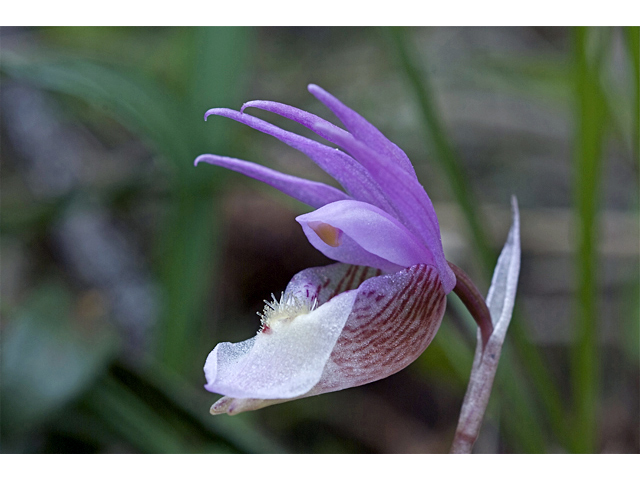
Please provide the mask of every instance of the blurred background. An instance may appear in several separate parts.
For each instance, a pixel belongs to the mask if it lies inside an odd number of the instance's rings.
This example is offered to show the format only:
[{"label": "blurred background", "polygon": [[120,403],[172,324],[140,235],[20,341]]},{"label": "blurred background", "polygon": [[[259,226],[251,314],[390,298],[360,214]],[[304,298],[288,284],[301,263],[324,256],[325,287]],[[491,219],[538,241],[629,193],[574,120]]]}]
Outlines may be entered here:
[{"label": "blurred background", "polygon": [[[242,341],[256,332],[263,300],[282,291],[297,271],[331,262],[309,245],[294,218],[307,207],[249,178],[209,165],[192,166],[196,155],[210,152],[254,161],[296,175],[332,183],[308,158],[271,138],[225,118],[202,119],[210,107],[239,108],[245,100],[277,100],[335,120],[305,88],[315,82],[359,112],[408,153],[438,212],[447,258],[465,269],[484,293],[510,224],[510,195],[517,195],[521,208],[523,260],[516,308],[476,453],[640,452],[639,266],[639,28],[1,28],[1,187],[0,250],[2,341],[1,451],[39,453],[87,452],[106,453],[445,453],[450,447],[471,366],[476,328],[453,293],[439,334],[419,360],[400,373],[369,385],[233,416],[210,417],[207,409],[219,397],[204,391],[203,363],[210,350],[220,341]],[[293,123],[259,111],[250,112],[299,133],[308,133]]]}]

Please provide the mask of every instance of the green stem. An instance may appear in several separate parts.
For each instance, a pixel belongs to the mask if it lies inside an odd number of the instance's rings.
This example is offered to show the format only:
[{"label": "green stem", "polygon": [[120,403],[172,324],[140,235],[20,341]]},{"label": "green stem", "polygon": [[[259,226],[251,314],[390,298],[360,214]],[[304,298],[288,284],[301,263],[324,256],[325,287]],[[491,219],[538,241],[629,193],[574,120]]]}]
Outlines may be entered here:
[{"label": "green stem", "polygon": [[577,288],[575,302],[575,340],[572,350],[572,381],[575,415],[573,429],[574,433],[572,449],[576,452],[591,453],[596,450],[597,409],[599,378],[597,262],[599,191],[602,163],[603,141],[607,117],[604,99],[599,80],[599,58],[594,59],[588,48],[599,40],[598,31],[586,28],[576,28],[575,33],[575,51],[576,65],[575,88],[576,102],[575,173],[574,186],[577,233],[576,272]]},{"label": "green stem", "polygon": [[633,151],[637,167],[640,166],[640,27],[625,27],[625,35],[630,62],[632,69],[632,81],[633,88],[631,101],[633,102],[633,127],[632,131]]},{"label": "green stem", "polygon": [[219,259],[219,251],[215,206],[212,193],[188,192],[181,190],[174,194],[175,201],[170,210],[164,232],[162,258],[160,275],[164,289],[164,313],[159,336],[160,354],[165,366],[177,373],[193,372],[201,359],[194,357],[198,353],[193,348],[192,340],[199,330],[199,323],[202,319],[204,306]]},{"label": "green stem", "polygon": [[[434,154],[434,160],[439,162],[445,173],[457,202],[461,207],[472,234],[478,255],[486,275],[490,275],[495,264],[496,256],[489,244],[481,213],[471,192],[470,184],[460,165],[461,164],[448,138],[433,100],[434,96],[432,92],[426,75],[417,67],[416,54],[411,49],[404,28],[392,28],[391,33],[401,65],[412,87],[423,117],[426,136],[432,143]],[[546,411],[550,426],[560,441],[565,441],[567,434],[564,429],[564,409],[560,400],[560,394],[539,351],[528,339],[527,334],[522,324],[522,315],[516,309],[511,326],[511,337],[516,344],[516,348],[522,364],[526,366],[538,397]],[[510,359],[505,355],[502,368],[509,368]],[[536,428],[543,428],[538,421],[526,421]]]},{"label": "green stem", "polygon": [[250,29],[231,27],[204,27],[191,30],[193,81],[186,99],[184,116],[193,126],[193,152],[176,159],[185,173],[172,178],[172,200],[159,246],[162,283],[165,303],[164,314],[158,336],[160,356],[165,366],[178,373],[197,372],[201,370],[202,355],[192,344],[204,322],[204,308],[209,298],[213,280],[216,276],[221,254],[218,231],[219,221],[215,210],[216,198],[225,177],[225,172],[207,171],[193,167],[193,161],[197,155],[209,151],[225,151],[228,147],[227,127],[213,129],[203,121],[203,113],[212,106],[232,106],[241,99],[253,43]]}]

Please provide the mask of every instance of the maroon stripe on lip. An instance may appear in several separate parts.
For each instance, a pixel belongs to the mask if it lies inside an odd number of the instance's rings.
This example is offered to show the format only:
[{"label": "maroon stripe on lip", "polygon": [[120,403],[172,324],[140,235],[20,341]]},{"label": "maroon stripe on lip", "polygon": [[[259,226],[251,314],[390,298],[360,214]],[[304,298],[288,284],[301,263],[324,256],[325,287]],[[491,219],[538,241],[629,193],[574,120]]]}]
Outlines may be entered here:
[{"label": "maroon stripe on lip", "polygon": [[[430,337],[435,322],[421,322],[420,320],[424,318],[431,318],[424,313],[428,306],[435,305],[439,302],[440,297],[437,295],[433,295],[433,288],[429,288],[427,291],[421,294],[419,300],[412,305],[407,312],[403,312],[407,319],[415,319],[408,323],[402,323],[396,318],[390,323],[398,325],[395,330],[401,327],[405,327],[404,331],[399,335],[394,331],[389,332],[389,336],[398,335],[398,341],[413,339],[421,333],[425,336]],[[395,348],[389,352],[391,355],[387,357],[387,360],[382,362],[383,366],[391,366],[397,359],[397,357],[412,353],[412,346],[420,348],[420,342],[408,342],[400,348]],[[426,329],[422,332],[418,332],[422,329]],[[409,349],[409,352],[403,350]]]},{"label": "maroon stripe on lip", "polygon": [[348,276],[349,276],[352,269],[356,268],[356,267],[352,265],[350,266],[349,266],[345,274],[340,280],[340,281],[334,290],[334,292],[330,295],[329,299],[333,298],[335,296],[340,292],[345,281]]},{"label": "maroon stripe on lip", "polygon": [[[387,319],[382,321],[385,323],[398,316],[398,313],[406,306],[401,303],[397,302],[397,298],[409,295],[410,298],[416,296],[416,287],[425,281],[423,272],[419,272],[403,290],[392,296],[376,315],[374,316],[378,318],[387,317]],[[354,330],[354,334],[356,330],[362,330],[362,326],[354,322],[350,325],[349,321],[345,327],[346,331]],[[357,315],[360,313],[358,305],[355,305],[353,314]],[[388,314],[388,309],[392,306],[394,306],[394,311]],[[428,294],[430,290],[429,290],[423,294]],[[430,277],[426,278],[428,283]],[[362,336],[366,332],[361,332]]]},{"label": "maroon stripe on lip", "polygon": [[357,283],[358,286],[362,284],[366,279],[369,272],[369,267],[365,267],[363,268],[362,269],[361,274]]},{"label": "maroon stripe on lip", "polygon": [[[355,287],[354,288],[355,282],[355,278],[357,274],[359,269],[363,267],[354,267],[352,270],[351,274],[348,279],[347,286],[344,290],[345,291],[353,290]],[[338,292],[341,293],[343,292]]]},{"label": "maroon stripe on lip", "polygon": [[360,293],[353,311],[336,345],[329,362],[331,374],[323,377],[315,390],[326,392],[370,382],[390,375],[405,367],[421,354],[431,341],[440,323],[446,304],[446,300],[435,266],[419,265],[409,268],[411,277],[398,280],[404,283],[393,294],[382,295],[386,301],[382,305],[374,299],[366,288]]},{"label": "maroon stripe on lip", "polygon": [[343,292],[356,289],[367,279],[381,274],[382,272],[377,268],[374,272],[370,267],[364,266],[360,266],[350,265],[340,279],[334,289],[330,285],[330,281],[323,284],[331,293],[327,293],[328,297],[325,301],[329,301],[334,297]]}]

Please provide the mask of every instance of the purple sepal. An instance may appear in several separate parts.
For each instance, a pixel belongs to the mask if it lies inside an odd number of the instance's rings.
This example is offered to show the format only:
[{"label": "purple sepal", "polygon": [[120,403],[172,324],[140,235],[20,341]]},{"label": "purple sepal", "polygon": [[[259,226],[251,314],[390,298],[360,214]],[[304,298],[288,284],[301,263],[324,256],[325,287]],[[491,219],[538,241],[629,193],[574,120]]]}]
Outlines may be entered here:
[{"label": "purple sepal", "polygon": [[272,136],[305,154],[326,172],[338,181],[353,198],[371,203],[387,211],[391,208],[386,198],[365,168],[350,156],[339,150],[282,129],[250,115],[223,108],[216,108],[206,111],[205,119],[211,115],[223,116],[237,121],[257,130]]},{"label": "purple sepal", "polygon": [[400,166],[416,180],[415,171],[410,160],[403,150],[395,144],[387,139],[378,129],[356,112],[345,105],[336,98],[317,85],[311,84],[308,87],[308,91],[312,94],[333,112],[340,120],[354,137],[368,145],[372,149],[383,155],[388,155],[396,160]]},{"label": "purple sepal", "polygon": [[348,195],[341,191],[324,183],[316,182],[285,174],[254,163],[232,158],[208,154],[203,154],[196,158],[194,165],[203,162],[223,167],[243,174],[247,176],[263,182],[298,200],[315,208],[319,208],[327,204],[337,201],[351,199]]}]

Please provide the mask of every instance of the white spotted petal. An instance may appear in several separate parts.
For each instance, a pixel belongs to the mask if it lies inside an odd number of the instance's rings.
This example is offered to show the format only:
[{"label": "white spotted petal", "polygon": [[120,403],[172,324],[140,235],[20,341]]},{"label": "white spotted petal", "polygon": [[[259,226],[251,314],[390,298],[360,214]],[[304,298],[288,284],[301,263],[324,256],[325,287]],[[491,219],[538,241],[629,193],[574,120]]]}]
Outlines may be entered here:
[{"label": "white spotted petal", "polygon": [[350,388],[384,378],[404,368],[416,359],[428,346],[440,325],[447,301],[435,266],[429,265],[416,265],[393,274],[378,276],[381,271],[371,268],[342,264],[306,269],[295,276],[285,291],[284,298],[294,297],[319,304],[316,309],[291,319],[267,321],[269,328],[244,342],[219,344],[209,356],[205,368],[208,390],[226,395],[211,408],[211,413],[238,413],[297,398]]},{"label": "white spotted petal", "polygon": [[226,342],[217,345],[207,358],[204,369],[207,381],[205,388],[212,392],[239,398],[255,398],[272,399],[296,397],[309,391],[319,380],[325,365],[348,318],[356,296],[355,290],[341,294],[311,312],[292,318],[279,319],[272,324],[269,329],[246,341],[234,344]]}]

